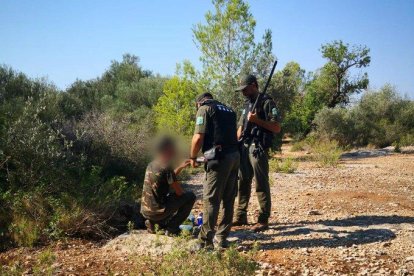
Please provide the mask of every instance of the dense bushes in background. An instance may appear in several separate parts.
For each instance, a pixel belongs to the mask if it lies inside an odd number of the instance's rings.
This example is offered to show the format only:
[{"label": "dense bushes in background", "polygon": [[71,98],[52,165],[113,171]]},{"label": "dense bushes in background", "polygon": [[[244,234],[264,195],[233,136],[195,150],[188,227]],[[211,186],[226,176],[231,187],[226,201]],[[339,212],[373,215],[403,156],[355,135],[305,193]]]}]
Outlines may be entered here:
[{"label": "dense bushes in background", "polygon": [[325,108],[318,112],[314,121],[317,127],[317,133],[321,136],[336,140],[342,145],[360,146],[373,145],[379,147],[384,147],[394,144],[402,146],[414,144],[414,102],[401,97],[392,86],[386,85],[378,91],[371,91],[364,94],[355,106],[348,108],[337,108],[331,109]]},{"label": "dense bushes in background", "polygon": [[5,66],[0,66],[0,206],[0,238],[2,246],[7,246],[11,242],[18,245],[30,245],[64,235],[98,237],[105,237],[118,230],[117,222],[122,220],[118,211],[121,204],[133,202],[140,195],[140,188],[147,159],[147,143],[155,129],[152,108],[162,93],[162,89],[165,79],[144,70],[138,65],[138,58],[126,54],[121,62],[114,61],[106,72],[99,78],[88,81],[77,81],[64,92],[59,91],[52,85],[42,80],[33,80]]}]

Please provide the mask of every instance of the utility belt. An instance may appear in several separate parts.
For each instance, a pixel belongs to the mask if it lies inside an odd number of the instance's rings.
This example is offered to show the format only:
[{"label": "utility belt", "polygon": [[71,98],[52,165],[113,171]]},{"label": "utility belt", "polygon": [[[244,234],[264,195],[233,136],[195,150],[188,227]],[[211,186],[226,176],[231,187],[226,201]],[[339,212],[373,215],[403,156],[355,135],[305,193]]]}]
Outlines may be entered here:
[{"label": "utility belt", "polygon": [[238,146],[236,145],[224,146],[218,145],[214,145],[211,149],[207,150],[203,153],[204,156],[206,161],[205,163],[206,169],[212,169],[216,168],[219,164],[220,161],[225,155],[239,151],[238,150]]},{"label": "utility belt", "polygon": [[253,128],[250,134],[246,136],[243,140],[243,146],[247,147],[248,148],[253,145],[254,146],[253,155],[253,156],[257,158],[264,154],[266,154],[268,150],[272,145],[273,137],[273,133],[258,127],[254,127],[256,128]]},{"label": "utility belt", "polygon": [[264,149],[267,149],[271,147],[272,146],[273,138],[273,134],[266,131],[260,131],[254,135],[250,135],[246,136],[243,140],[243,144],[246,145],[252,145],[260,146]]}]

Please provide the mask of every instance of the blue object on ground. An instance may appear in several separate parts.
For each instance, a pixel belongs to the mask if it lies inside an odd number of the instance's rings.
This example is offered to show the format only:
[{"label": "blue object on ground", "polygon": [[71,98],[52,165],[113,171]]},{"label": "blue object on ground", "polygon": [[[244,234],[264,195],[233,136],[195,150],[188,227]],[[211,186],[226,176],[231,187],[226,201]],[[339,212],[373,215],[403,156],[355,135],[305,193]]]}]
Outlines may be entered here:
[{"label": "blue object on ground", "polygon": [[178,227],[182,230],[185,230],[191,232],[193,228],[193,226],[191,225],[181,225]]},{"label": "blue object on ground", "polygon": [[200,212],[197,218],[197,223],[198,227],[201,227],[203,223],[203,214],[204,213]]}]

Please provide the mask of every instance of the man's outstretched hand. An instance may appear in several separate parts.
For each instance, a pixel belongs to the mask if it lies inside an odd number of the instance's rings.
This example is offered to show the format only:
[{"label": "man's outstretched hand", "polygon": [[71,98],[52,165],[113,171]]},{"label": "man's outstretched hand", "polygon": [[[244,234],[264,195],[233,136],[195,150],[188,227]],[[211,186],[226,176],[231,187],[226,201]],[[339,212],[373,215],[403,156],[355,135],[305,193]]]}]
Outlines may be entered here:
[{"label": "man's outstretched hand", "polygon": [[198,163],[196,159],[190,159],[191,167],[194,168],[198,167],[200,164]]},{"label": "man's outstretched hand", "polygon": [[176,175],[180,174],[180,173],[183,169],[187,167],[191,164],[191,160],[189,159],[184,160],[174,171]]},{"label": "man's outstretched hand", "polygon": [[184,169],[184,168],[188,167],[191,163],[191,160],[189,159],[184,160],[181,164],[180,167]]}]

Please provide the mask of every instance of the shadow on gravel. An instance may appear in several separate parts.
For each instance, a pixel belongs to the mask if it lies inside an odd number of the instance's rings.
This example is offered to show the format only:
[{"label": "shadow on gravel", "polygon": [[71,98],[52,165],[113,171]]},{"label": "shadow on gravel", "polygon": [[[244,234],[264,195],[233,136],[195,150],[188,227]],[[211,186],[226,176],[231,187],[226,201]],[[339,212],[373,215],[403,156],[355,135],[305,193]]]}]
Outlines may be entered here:
[{"label": "shadow on gravel", "polygon": [[373,150],[358,150],[350,152],[343,153],[341,156],[342,159],[358,159],[365,158],[376,157],[385,156],[391,154],[393,151],[389,149],[375,149]]},{"label": "shadow on gravel", "polygon": [[362,226],[362,227],[366,226],[386,224],[400,224],[404,223],[413,224],[414,222],[414,217],[402,216],[356,216],[356,217],[334,220],[322,220],[314,222],[308,222],[305,224],[320,224],[328,226],[340,226],[344,227],[349,226]]},{"label": "shadow on gravel", "polygon": [[[322,233],[329,234],[331,237],[315,238],[308,238],[295,240],[293,239],[277,242],[262,244],[262,249],[268,250],[275,249],[283,249],[317,247],[321,246],[326,247],[331,247],[349,246],[361,244],[365,244],[390,240],[396,237],[393,231],[383,227],[387,224],[395,225],[400,224],[414,224],[414,217],[400,216],[356,216],[356,217],[333,220],[305,221],[296,224],[288,225],[275,225],[270,228],[277,232],[268,236],[282,236],[284,237],[309,235],[313,233]],[[370,229],[356,229],[351,227],[360,227],[362,228],[381,224],[382,228]],[[322,230],[320,226],[330,227]],[[332,227],[341,227],[341,229],[335,229]],[[315,228],[309,225],[317,226]],[[345,228],[350,227],[350,230]]]},{"label": "shadow on gravel", "polygon": [[[352,232],[342,231],[334,231],[332,230],[328,231],[338,235],[331,238],[319,238],[296,240],[289,240],[272,243],[264,243],[261,248],[265,250],[282,249],[304,248],[317,247],[327,247],[331,248],[335,247],[348,246],[378,242],[381,242],[393,239],[397,236],[390,230],[386,229],[369,229],[367,230],[360,230]],[[314,231],[311,229],[309,229],[309,233]]]}]

